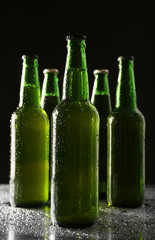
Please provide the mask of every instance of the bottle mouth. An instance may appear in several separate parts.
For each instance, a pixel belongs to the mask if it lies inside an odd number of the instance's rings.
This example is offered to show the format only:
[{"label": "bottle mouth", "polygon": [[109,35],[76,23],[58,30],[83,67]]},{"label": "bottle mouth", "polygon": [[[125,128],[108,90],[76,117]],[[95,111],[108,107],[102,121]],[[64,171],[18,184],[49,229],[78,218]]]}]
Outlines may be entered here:
[{"label": "bottle mouth", "polygon": [[109,74],[109,70],[107,69],[97,69],[93,71],[93,73],[94,75],[102,73],[105,74]]},{"label": "bottle mouth", "polygon": [[66,36],[66,40],[78,39],[82,40],[86,40],[86,36],[82,34],[78,34],[76,35],[72,34],[74,35],[70,35]]},{"label": "bottle mouth", "polygon": [[121,56],[119,57],[118,57],[117,61],[130,61],[130,60],[134,61],[134,56]]},{"label": "bottle mouth", "polygon": [[59,72],[59,70],[58,69],[54,69],[50,68],[52,69],[45,69],[43,70],[43,74],[50,73],[54,73],[58,74]]},{"label": "bottle mouth", "polygon": [[31,60],[37,59],[38,60],[39,59],[38,55],[34,55],[28,54],[29,55],[25,54],[22,56],[23,61],[25,59],[33,59]]},{"label": "bottle mouth", "polygon": [[37,66],[38,68],[38,56],[36,55],[24,55],[22,56],[23,64],[24,65],[26,66],[24,67],[29,67],[27,66],[32,67]]}]

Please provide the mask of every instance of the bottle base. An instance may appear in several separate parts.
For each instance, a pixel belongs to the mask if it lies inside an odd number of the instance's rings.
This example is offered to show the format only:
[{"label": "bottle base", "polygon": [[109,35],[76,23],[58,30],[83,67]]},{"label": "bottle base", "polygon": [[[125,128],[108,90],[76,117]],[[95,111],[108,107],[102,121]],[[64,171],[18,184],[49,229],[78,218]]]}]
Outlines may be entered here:
[{"label": "bottle base", "polygon": [[133,204],[129,203],[123,203],[119,202],[121,203],[115,202],[109,203],[108,201],[108,206],[116,207],[123,208],[137,208],[142,207],[143,203],[144,202],[140,203],[131,203]]},{"label": "bottle base", "polygon": [[95,222],[91,222],[93,223],[86,223],[80,224],[76,224],[72,223],[74,224],[70,223],[57,223],[56,225],[60,227],[69,228],[88,228],[93,226]]},{"label": "bottle base", "polygon": [[10,201],[10,205],[13,207],[29,208],[38,208],[46,206],[50,205],[49,204],[48,202],[44,203],[46,202],[31,203],[11,203]]},{"label": "bottle base", "polygon": [[51,216],[52,222],[52,224],[56,226],[69,228],[85,228],[93,226],[93,225],[96,221],[98,219],[91,219],[80,217],[73,217],[69,216],[71,217],[60,217],[56,219],[55,218],[53,220]]}]

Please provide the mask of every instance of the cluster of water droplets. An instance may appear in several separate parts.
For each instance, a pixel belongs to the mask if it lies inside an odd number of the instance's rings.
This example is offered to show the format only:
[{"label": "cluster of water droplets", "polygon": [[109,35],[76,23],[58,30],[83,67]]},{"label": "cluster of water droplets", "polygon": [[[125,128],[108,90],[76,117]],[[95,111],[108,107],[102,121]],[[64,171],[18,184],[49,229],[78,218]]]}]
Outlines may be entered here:
[{"label": "cluster of water droplets", "polygon": [[100,240],[126,239],[143,240],[145,239],[150,240],[154,239],[155,233],[155,187],[150,187],[146,189],[146,195],[144,205],[140,208],[130,209],[124,208],[108,207],[106,201],[100,201],[99,208],[100,215],[98,220],[92,227],[77,229],[79,228],[64,228],[51,225],[50,214],[50,208],[48,207],[31,209],[25,208],[19,208],[11,207],[9,203],[9,185],[0,185],[0,239],[15,240],[17,239],[24,240],[22,239],[35,240],[47,239],[52,240],[72,240],[76,239],[91,240]]}]

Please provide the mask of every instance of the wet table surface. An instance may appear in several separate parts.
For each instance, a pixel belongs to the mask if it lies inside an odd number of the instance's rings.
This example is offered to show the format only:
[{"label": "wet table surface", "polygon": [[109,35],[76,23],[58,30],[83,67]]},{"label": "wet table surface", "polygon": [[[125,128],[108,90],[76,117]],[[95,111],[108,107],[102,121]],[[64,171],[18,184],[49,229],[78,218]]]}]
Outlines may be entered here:
[{"label": "wet table surface", "polygon": [[100,201],[99,206],[99,211],[100,213],[98,221],[91,227],[82,229],[74,229],[58,227],[52,226],[50,220],[50,211],[49,207],[40,208],[34,209],[16,208],[9,206],[9,185],[0,185],[0,240],[17,240],[40,240],[44,239],[57,240],[72,240],[76,239],[95,240],[103,239],[110,240],[116,239],[123,240],[127,239],[138,240],[151,240],[155,239],[155,185],[151,185],[146,187],[145,194],[145,198],[144,205],[140,208],[130,209],[124,208],[108,207],[106,201]]}]

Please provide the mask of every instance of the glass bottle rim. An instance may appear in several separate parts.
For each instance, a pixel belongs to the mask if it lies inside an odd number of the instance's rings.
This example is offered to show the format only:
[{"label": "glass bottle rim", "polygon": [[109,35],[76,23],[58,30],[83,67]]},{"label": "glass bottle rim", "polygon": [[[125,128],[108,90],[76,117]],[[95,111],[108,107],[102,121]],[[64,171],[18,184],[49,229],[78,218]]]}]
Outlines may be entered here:
[{"label": "glass bottle rim", "polygon": [[74,35],[75,34],[66,36],[66,40],[78,39],[85,40],[86,40],[86,36],[82,34],[76,34]]},{"label": "glass bottle rim", "polygon": [[39,59],[38,55],[33,54],[35,55],[31,54],[33,55],[29,54],[26,54],[22,55],[22,57],[23,61],[25,59],[31,59],[29,58],[33,59],[37,59],[38,60]]},{"label": "glass bottle rim", "polygon": [[134,61],[134,56],[119,56],[117,60],[118,61],[123,61],[121,60],[130,61],[130,60]]},{"label": "glass bottle rim", "polygon": [[101,73],[109,74],[109,70],[107,69],[97,69],[93,71],[94,76],[95,75]]},{"label": "glass bottle rim", "polygon": [[50,68],[49,69],[45,69],[43,70],[43,74],[50,73],[57,73],[58,75],[59,71],[58,69]]}]

